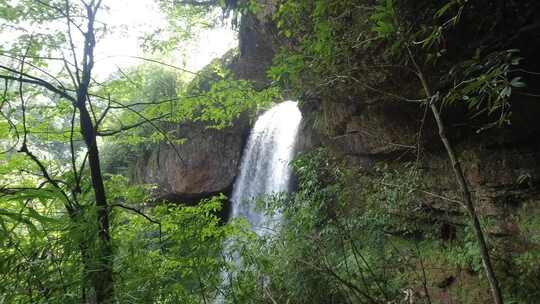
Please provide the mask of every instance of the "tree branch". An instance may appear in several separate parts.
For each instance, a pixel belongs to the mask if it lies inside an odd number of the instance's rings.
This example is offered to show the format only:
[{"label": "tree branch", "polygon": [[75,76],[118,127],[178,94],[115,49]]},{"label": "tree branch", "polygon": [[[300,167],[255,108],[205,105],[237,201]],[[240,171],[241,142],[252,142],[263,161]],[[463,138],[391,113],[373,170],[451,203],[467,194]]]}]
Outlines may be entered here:
[{"label": "tree branch", "polygon": [[101,137],[112,136],[117,134],[143,125],[154,121],[157,121],[166,117],[170,115],[169,114],[165,114],[160,116],[149,119],[143,120],[137,123],[128,126],[124,126],[118,129],[114,130],[106,130],[100,131],[98,130],[96,134]]},{"label": "tree branch", "polygon": [[461,190],[465,205],[470,217],[477,242],[479,246],[481,258],[490,287],[493,299],[495,304],[503,304],[503,299],[498,280],[494,272],[488,248],[480,222],[474,206],[471,194],[464,175],[463,170],[452,145],[446,135],[445,126],[435,102],[439,96],[438,94],[433,95],[426,79],[420,67],[416,61],[408,45],[407,50],[412,63],[427,98],[439,131],[439,136],[444,145],[449,158],[457,182]]}]

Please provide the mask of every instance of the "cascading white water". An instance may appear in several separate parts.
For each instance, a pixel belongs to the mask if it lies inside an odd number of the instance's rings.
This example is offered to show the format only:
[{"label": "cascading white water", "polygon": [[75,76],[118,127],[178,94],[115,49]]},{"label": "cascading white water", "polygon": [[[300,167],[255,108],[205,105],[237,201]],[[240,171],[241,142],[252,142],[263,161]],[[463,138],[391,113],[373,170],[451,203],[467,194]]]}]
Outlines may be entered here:
[{"label": "cascading white water", "polygon": [[[249,136],[247,144],[243,152],[240,167],[240,173],[234,184],[231,198],[232,206],[231,219],[243,217],[248,221],[254,232],[261,236],[276,228],[280,215],[269,216],[257,208],[254,200],[261,196],[289,191],[292,172],[289,164],[294,155],[294,148],[298,129],[301,119],[301,114],[295,102],[285,101],[273,107],[261,115],[257,120]],[[228,260],[237,266],[242,265],[237,252],[231,252]],[[223,287],[230,282],[232,274],[227,271],[222,271],[222,277]],[[213,302],[215,304],[224,304],[224,296],[221,292]]]},{"label": "cascading white water", "polygon": [[267,216],[256,208],[253,200],[260,196],[288,191],[292,172],[289,164],[293,157],[295,141],[301,118],[301,114],[295,102],[285,101],[271,108],[258,118],[251,132],[241,160],[240,173],[234,185],[231,199],[232,203],[232,211],[231,218],[245,217],[254,231],[260,235],[265,234],[269,228],[274,228],[278,218]]}]

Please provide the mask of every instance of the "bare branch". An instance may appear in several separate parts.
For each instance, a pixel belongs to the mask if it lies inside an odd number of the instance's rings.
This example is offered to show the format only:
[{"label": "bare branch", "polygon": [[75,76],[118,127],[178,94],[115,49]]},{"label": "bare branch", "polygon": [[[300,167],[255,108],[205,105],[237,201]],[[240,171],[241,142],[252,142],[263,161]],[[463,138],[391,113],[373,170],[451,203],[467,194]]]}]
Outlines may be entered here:
[{"label": "bare branch", "polygon": [[[165,141],[172,147],[180,161],[184,164],[184,161],[178,150],[175,145],[169,137],[167,133],[163,131],[163,130],[152,121],[148,119],[142,114],[138,111],[134,109],[127,107],[126,109],[132,112],[138,116],[149,124],[164,137]],[[111,102],[113,103],[121,105],[123,104],[113,101]]]},{"label": "bare branch", "polygon": [[105,109],[102,112],[100,116],[96,122],[95,128],[98,130],[100,125],[102,122],[106,117],[108,113],[111,109],[111,98],[109,93],[107,100],[107,105]]},{"label": "bare branch", "polygon": [[120,204],[116,203],[118,204],[112,204],[109,206],[110,208],[117,207],[125,209],[133,212],[143,217],[150,222],[158,225],[159,229],[159,233],[160,247],[161,249],[162,239],[162,227],[161,222],[158,221],[153,219],[141,211],[135,208]]},{"label": "bare branch", "polygon": [[146,119],[134,124],[128,126],[124,126],[116,130],[109,130],[97,131],[97,135],[102,137],[111,136],[115,135],[128,130],[136,128],[149,123],[152,122],[160,120],[169,116],[169,114],[165,114],[160,116],[149,119]]},{"label": "bare branch", "polygon": [[193,0],[174,0],[174,4],[179,5],[201,6],[207,7],[212,6],[218,6],[219,4],[220,3],[216,0],[205,0],[201,1]]},{"label": "bare branch", "polygon": [[[31,67],[40,72],[51,78],[58,83],[60,87],[62,90],[66,90],[66,89],[61,81],[56,77],[48,72],[37,66],[29,62],[25,62],[25,65],[31,66]],[[25,55],[22,58],[20,57],[9,55],[4,54],[0,54],[0,56],[3,56],[9,58],[14,59],[20,62],[24,60],[30,58]]]},{"label": "bare branch", "polygon": [[77,111],[77,107],[73,107],[72,115],[71,118],[70,139],[71,164],[76,183],[74,192],[77,193],[81,193],[81,189],[78,174],[76,163],[76,156],[74,143],[75,121]]},{"label": "bare branch", "polygon": [[499,283],[493,268],[487,243],[477,214],[474,205],[471,193],[461,165],[452,145],[446,135],[445,125],[435,102],[439,98],[439,94],[433,94],[420,66],[415,59],[413,54],[408,45],[406,47],[413,66],[424,91],[426,97],[430,102],[429,104],[438,128],[440,138],[444,146],[451,164],[457,182],[460,188],[466,209],[469,214],[471,222],[480,251],[480,256],[484,267],[485,273],[489,283],[494,303],[499,304],[503,304],[503,298]]},{"label": "bare branch", "polygon": [[6,115],[3,113],[2,109],[7,102],[8,97],[9,81],[6,79],[4,79],[4,89],[2,97],[2,101],[0,104],[0,116],[4,118],[8,123],[10,127],[10,131],[14,130],[16,137],[17,138],[15,143],[5,151],[1,151],[0,154],[4,154],[13,151],[18,145],[20,141],[20,136],[17,127],[13,121]]},{"label": "bare branch", "polygon": [[146,219],[150,222],[156,224],[160,225],[162,224],[158,221],[151,218],[145,214],[141,211],[133,207],[130,207],[122,204],[116,203],[114,204],[110,204],[109,207],[111,208],[115,207],[119,207],[124,209],[129,210],[140,215]]},{"label": "bare branch", "polygon": [[[69,14],[69,6],[66,6],[66,12],[59,8],[43,1],[41,0],[34,0],[38,3],[44,6],[54,10],[62,16],[60,17],[66,18],[67,22],[68,20],[68,27],[69,25],[69,24],[73,24],[81,33],[81,34],[85,34],[82,28],[73,20]],[[65,1],[68,2],[68,0]]]},{"label": "bare branch", "polygon": [[53,93],[59,95],[64,98],[73,102],[76,101],[72,96],[66,93],[66,91],[59,88],[55,86],[49,82],[40,78],[33,76],[23,72],[23,73],[3,65],[0,65],[0,69],[3,69],[17,76],[5,75],[0,75],[0,79],[12,80],[25,83],[37,85],[48,90]]},{"label": "bare branch", "polygon": [[136,59],[140,60],[154,63],[169,67],[178,70],[188,73],[193,75],[200,76],[201,74],[197,72],[191,71],[187,69],[176,66],[162,62],[158,60],[143,57],[137,56],[128,56],[120,55],[117,55],[113,56],[108,56],[104,58],[124,57]]}]

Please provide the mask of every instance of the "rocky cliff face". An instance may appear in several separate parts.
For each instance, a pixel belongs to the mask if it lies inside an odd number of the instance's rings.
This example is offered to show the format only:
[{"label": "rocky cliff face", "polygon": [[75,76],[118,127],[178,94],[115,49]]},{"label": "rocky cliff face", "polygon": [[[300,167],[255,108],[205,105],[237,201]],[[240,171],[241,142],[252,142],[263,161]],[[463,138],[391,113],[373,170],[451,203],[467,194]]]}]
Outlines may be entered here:
[{"label": "rocky cliff face", "polygon": [[[348,88],[318,94],[308,86],[300,105],[304,117],[299,138],[300,150],[304,151],[321,145],[347,161],[350,166],[370,171],[377,162],[398,165],[420,158],[431,182],[432,191],[455,196],[457,188],[435,125],[430,113],[417,104],[405,102],[386,96],[374,98],[369,93],[358,91],[359,84]],[[539,204],[540,176],[540,126],[537,122],[540,112],[538,99],[517,93],[512,100],[512,116],[510,125],[481,131],[482,119],[473,119],[466,109],[458,106],[444,109],[444,119],[448,129],[450,139],[457,151],[481,211],[503,220],[511,209],[532,200]],[[540,69],[540,62],[535,54],[540,48],[540,36],[530,28],[539,26],[534,17],[539,15],[527,6],[537,6],[533,0],[518,6],[511,3],[504,5],[491,3],[483,8],[502,14],[520,12],[518,19],[502,19],[494,29],[501,35],[508,35],[503,48],[517,48],[525,58],[523,63],[528,69],[536,71]],[[476,32],[479,12],[471,12],[470,21],[464,16],[462,32],[470,33],[471,37],[460,35],[448,36],[448,45],[459,45],[463,48],[478,47],[479,41],[488,45],[497,35]],[[420,91],[414,78],[408,79],[398,72],[392,72],[383,76],[386,80],[379,83],[383,90],[414,96]],[[533,89],[539,85],[538,77],[527,77],[528,86]],[[372,54],[355,54],[359,61]],[[519,32],[509,34],[509,28],[522,28]]]},{"label": "rocky cliff face", "polygon": [[[368,170],[378,162],[395,163],[404,163],[418,157],[418,146],[422,146],[422,159],[432,181],[432,190],[442,194],[455,192],[456,187],[433,121],[419,106],[385,98],[374,102],[353,90],[331,97],[308,93],[311,88],[305,88],[306,92],[300,105],[303,116],[298,145],[300,152],[322,145],[348,161],[351,166]],[[540,113],[540,108],[533,99],[521,96],[514,100],[512,127],[477,133],[474,126],[467,126],[466,116],[461,108],[447,112],[445,118],[451,127],[451,140],[455,144],[474,192],[487,214],[497,214],[502,218],[511,207],[535,198],[540,178],[540,148],[537,139],[540,133],[540,128],[535,121]],[[244,139],[250,124],[244,121],[231,128],[220,131],[210,130],[199,124],[188,124],[178,127],[179,133],[189,137],[185,144],[176,146],[179,153],[185,156],[184,162],[177,159],[175,150],[165,145],[160,145],[143,157],[137,164],[137,175],[141,181],[159,184],[159,192],[162,197],[191,201],[207,195],[229,190],[235,177]],[[276,52],[285,42],[277,36],[277,31],[272,19],[279,2],[275,0],[259,0],[262,9],[255,15],[243,15],[240,27],[240,55],[231,61],[229,65],[237,77],[251,80],[261,87],[268,83],[266,72]],[[526,31],[523,37],[513,36],[513,46],[526,50],[523,55],[533,59],[534,49],[525,43],[535,37],[534,32]],[[538,62],[531,62],[532,69],[538,66]]]},{"label": "rocky cliff face", "polygon": [[203,123],[184,123],[176,126],[177,137],[185,139],[185,143],[173,145],[162,143],[146,153],[137,161],[134,174],[138,182],[157,185],[156,196],[162,199],[187,203],[195,203],[204,198],[221,193],[229,193],[236,176],[244,143],[249,131],[250,125],[248,119],[240,119],[231,127],[219,130],[207,128]]},{"label": "rocky cliff face", "polygon": [[276,30],[272,20],[272,17],[277,7],[277,0],[265,0],[260,2],[261,8],[257,15],[248,14],[244,14],[241,18],[239,30],[239,56],[231,63],[230,68],[238,78],[252,80],[257,86],[262,87],[268,84],[268,79],[266,75],[267,70],[271,64],[279,45],[274,39],[276,38]]},{"label": "rocky cliff face", "polygon": [[[213,129],[200,122],[187,122],[171,127],[176,133],[176,138],[185,139],[184,143],[173,146],[164,142],[157,145],[143,155],[136,161],[133,176],[134,181],[156,185],[156,197],[176,202],[189,203],[196,203],[200,200],[220,193],[229,194],[237,174],[243,148],[251,127],[250,118],[245,115],[235,121],[232,126],[224,129]],[[234,76],[238,79],[247,79],[253,82],[255,86],[261,88],[269,83],[265,73],[272,61],[275,46],[272,42],[272,36],[271,16],[275,7],[270,1],[265,9],[258,16],[246,15],[242,17],[239,34],[240,42],[238,55],[234,56],[227,54],[221,59],[221,63],[232,71]],[[194,82],[196,85],[207,86],[207,80]]]},{"label": "rocky cliff face", "polygon": [[[350,168],[370,172],[377,166],[388,165],[394,168],[399,168],[419,158],[424,175],[423,180],[426,191],[447,197],[459,198],[460,194],[448,158],[439,138],[432,118],[425,115],[418,107],[391,101],[370,105],[319,99],[311,97],[302,101],[301,108],[304,119],[301,129],[300,144],[303,151],[318,147],[325,147],[335,155],[345,160]],[[540,213],[540,128],[533,117],[540,117],[540,110],[533,99],[517,98],[512,126],[478,133],[463,121],[462,111],[446,113],[445,119],[452,128],[450,136],[458,155],[475,200],[477,212],[492,224],[486,229],[495,242],[503,244],[503,250],[510,257],[515,248],[526,248],[528,243],[526,235],[531,232],[523,229],[523,219]],[[431,214],[431,220],[443,227],[453,229],[467,225],[466,210],[453,203],[428,195],[418,194],[417,199]],[[327,121],[323,128],[319,125],[322,116]],[[447,231],[441,231],[440,238],[445,239]]]},{"label": "rocky cliff face", "polygon": [[[325,147],[346,161],[351,167],[369,171],[377,164],[385,163],[396,166],[420,159],[427,174],[425,178],[433,193],[438,193],[451,197],[459,196],[450,164],[442,145],[432,118],[424,113],[418,106],[391,101],[368,104],[322,100],[315,97],[310,97],[302,101],[301,108],[304,119],[301,129],[300,142],[300,149],[304,151],[320,146]],[[449,111],[444,117],[451,129],[450,138],[458,153],[462,165],[477,202],[480,213],[494,217],[501,222],[501,229],[513,226],[510,214],[523,211],[519,207],[523,206],[538,209],[540,204],[540,127],[535,121],[535,117],[540,117],[540,109],[532,98],[516,97],[511,126],[480,132],[467,122],[463,111]],[[447,205],[444,201],[428,199],[427,204],[442,206]],[[324,126],[321,126],[321,117],[325,118]]]},{"label": "rocky cliff face", "polygon": [[[313,87],[304,87],[305,93],[300,103],[303,119],[298,140],[299,149],[304,152],[317,147],[324,147],[346,162],[350,168],[371,173],[376,166],[386,165],[403,168],[409,162],[419,160],[422,168],[424,185],[427,192],[449,198],[460,198],[459,191],[447,156],[430,113],[417,104],[404,102],[390,98],[380,98],[374,101],[368,96],[359,94],[356,88],[338,90],[323,95],[313,92]],[[473,194],[478,213],[486,220],[486,231],[497,253],[497,263],[508,265],[513,264],[512,257],[536,245],[531,243],[531,234],[539,232],[537,228],[530,228],[526,222],[540,215],[540,125],[537,120],[540,115],[540,107],[537,98],[518,94],[512,98],[512,120],[510,126],[498,127],[478,132],[483,121],[473,119],[466,109],[458,107],[444,109],[444,119]],[[530,29],[539,27],[534,11],[526,7],[538,5],[531,1],[526,1],[522,7],[514,7],[514,1],[499,11],[503,15],[520,11],[519,18],[506,18],[494,32],[510,36],[504,42],[504,48],[520,48],[525,59],[524,65],[532,71],[540,71],[540,62],[535,54],[540,50],[540,35]],[[456,227],[465,227],[468,222],[465,209],[447,200],[419,193],[417,199],[425,210],[429,210],[429,221],[441,226],[440,238],[445,241]],[[469,37],[457,35],[450,37],[447,43],[464,47],[478,47],[478,43],[489,44],[492,34],[480,37]],[[389,74],[388,80],[397,79],[398,85],[388,87],[389,92],[417,93],[419,88],[413,86],[414,79],[402,79],[403,75]],[[533,76],[527,78],[528,88],[537,88],[539,84],[538,78]],[[484,8],[495,10],[495,1]],[[522,28],[518,32],[508,33],[510,28]],[[465,26],[476,26],[473,20],[470,25]],[[361,58],[366,54],[355,54]]]},{"label": "rocky cliff face", "polygon": [[[306,87],[300,106],[303,118],[298,139],[298,150],[305,151],[322,146],[344,160],[351,169],[368,172],[381,164],[398,167],[420,159],[426,192],[446,197],[459,198],[459,192],[445,151],[440,141],[433,119],[419,104],[402,102],[388,98],[372,99],[358,92],[357,88],[343,89],[335,94],[321,95],[310,91],[314,88]],[[494,221],[487,231],[490,236],[504,244],[506,261],[511,262],[511,254],[530,246],[526,240],[539,231],[524,229],[522,224],[529,216],[540,216],[540,124],[536,121],[540,115],[540,107],[536,98],[517,95],[512,101],[512,123],[508,127],[492,129],[477,133],[479,122],[472,122],[464,109],[456,108],[445,111],[444,119],[450,130],[449,136],[457,152],[472,190],[478,211],[483,217]],[[229,191],[236,176],[244,141],[250,127],[248,121],[242,121],[225,130],[207,130],[204,125],[193,123],[177,126],[179,137],[187,137],[186,143],[173,149],[165,144],[159,145],[139,159],[135,173],[140,181],[157,184],[160,197],[177,201],[192,202],[212,194]],[[244,15],[240,29],[240,55],[229,64],[237,77],[253,80],[261,87],[268,82],[265,71],[271,63],[275,53],[285,42],[277,37],[272,18],[279,1],[260,0],[263,10],[256,16]],[[430,214],[430,222],[441,224],[440,238],[444,241],[455,227],[464,227],[467,222],[464,209],[453,203],[435,196],[418,194],[417,199]],[[535,53],[540,49],[540,45],[531,45],[530,41],[540,41],[538,34],[525,26],[521,33],[509,33],[511,44],[505,46],[521,48],[531,70],[540,71],[540,61],[535,59]],[[396,82],[407,83],[411,79],[401,79],[401,75],[387,75]],[[533,78],[529,83],[529,87],[538,87],[538,81]],[[398,86],[389,88],[395,92],[402,88]],[[412,85],[408,92],[419,91]],[[456,41],[447,43],[461,44],[458,36]],[[177,157],[176,152],[183,156],[182,161]]]}]

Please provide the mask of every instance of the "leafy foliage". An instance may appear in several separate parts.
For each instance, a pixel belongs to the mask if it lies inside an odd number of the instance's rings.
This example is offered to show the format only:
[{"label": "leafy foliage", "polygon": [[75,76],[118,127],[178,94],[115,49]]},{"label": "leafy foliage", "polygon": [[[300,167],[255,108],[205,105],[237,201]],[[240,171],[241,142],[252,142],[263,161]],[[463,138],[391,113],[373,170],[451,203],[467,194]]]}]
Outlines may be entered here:
[{"label": "leafy foliage", "polygon": [[268,72],[271,78],[277,81],[298,95],[303,87],[339,84],[348,77],[350,72],[358,64],[353,62],[354,46],[351,41],[354,35],[360,33],[366,22],[362,19],[363,12],[358,10],[354,1],[345,0],[335,1],[303,1],[287,1],[280,5],[278,11],[275,15],[275,20],[280,34],[291,41],[290,47],[284,47],[275,59],[274,65]]},{"label": "leafy foliage", "polygon": [[[113,261],[115,299],[120,303],[207,303],[222,298],[225,303],[396,303],[412,300],[402,295],[422,291],[419,301],[431,302],[429,296],[440,292],[441,275],[468,273],[474,285],[482,284],[477,275],[481,267],[473,232],[452,218],[435,217],[426,195],[427,172],[416,163],[396,166],[380,165],[372,172],[356,172],[322,149],[299,158],[293,165],[299,179],[296,193],[265,198],[273,204],[267,213],[281,212],[284,225],[276,232],[259,238],[241,221],[221,225],[216,215],[226,200],[221,196],[209,199],[194,207],[149,202],[152,185],[132,185],[123,175],[104,175],[111,223],[112,252],[102,256],[96,199],[86,162],[86,151],[77,112],[69,98],[40,86],[16,84],[18,71],[34,74],[70,94],[78,87],[69,72],[70,62],[56,74],[47,72],[53,59],[71,48],[68,30],[21,34],[0,45],[3,81],[0,85],[0,294],[1,303],[77,303],[93,301],[92,276],[107,261]],[[285,44],[268,75],[278,84],[259,90],[248,81],[236,79],[225,61],[215,61],[195,76],[147,64],[117,73],[102,85],[92,82],[88,92],[96,134],[104,138],[105,172],[120,173],[144,150],[159,142],[180,146],[184,140],[175,136],[174,126],[188,120],[213,128],[229,128],[242,115],[253,114],[280,97],[282,87],[299,96],[309,86],[318,96],[334,101],[359,96],[371,100],[407,98],[391,91],[412,95],[414,101],[435,102],[446,108],[464,106],[473,117],[483,117],[483,129],[509,123],[513,94],[526,86],[520,73],[521,53],[500,43],[507,35],[476,47],[453,44],[455,33],[468,32],[477,5],[469,1],[417,1],[409,3],[388,0],[365,3],[349,0],[283,0],[274,18]],[[511,301],[529,303],[538,297],[538,216],[524,213],[519,226],[529,238],[526,247],[506,256],[493,240],[494,252],[510,265],[498,265],[500,272],[511,270],[504,282]],[[193,35],[196,26],[214,26],[207,16],[218,12],[210,6],[179,6],[170,1],[159,1],[169,17],[171,31],[147,35],[147,47],[154,51],[168,52]],[[64,7],[64,1],[0,1],[1,32],[9,32],[25,23],[42,24],[66,17],[56,8],[63,7],[73,17],[85,13],[82,4]],[[424,70],[437,98],[428,101],[419,94],[410,68],[414,60]],[[209,1],[244,14],[261,11],[256,1]],[[441,230],[450,225],[457,236],[441,241]],[[490,27],[483,22],[473,33]],[[399,73],[400,84],[391,83]],[[467,294],[460,300],[476,299]]]},{"label": "leafy foliage", "polygon": [[[258,102],[274,93],[263,93],[261,98],[248,82],[235,80],[221,69],[214,89],[197,91],[197,96],[186,96],[187,75],[145,65],[126,71],[120,70],[103,84],[92,79],[93,48],[99,34],[106,30],[101,23],[93,23],[101,2],[41,1],[0,1],[3,17],[7,21],[0,30],[13,34],[13,41],[3,42],[0,51],[0,111],[2,119],[0,125],[0,200],[1,256],[1,301],[11,303],[53,303],[110,302],[114,299],[123,302],[151,301],[174,302],[179,298],[197,303],[215,296],[220,282],[220,269],[224,267],[220,253],[224,238],[231,228],[218,226],[217,211],[224,198],[217,198],[198,207],[189,208],[157,207],[152,212],[145,209],[151,187],[130,185],[124,177],[104,174],[100,163],[101,138],[113,137],[118,143],[127,145],[115,151],[137,152],[141,143],[165,142],[174,145],[183,143],[166,126],[188,120],[203,120],[218,127],[226,126],[245,110],[258,107]],[[24,28],[38,23],[44,26],[36,35],[28,35]],[[156,225],[163,234],[157,250],[152,249]],[[155,284],[136,292],[144,277]],[[154,273],[156,267],[162,267],[164,272]],[[79,38],[85,45],[75,46]],[[192,104],[182,101],[197,98]],[[143,264],[149,254],[154,258]],[[135,276],[123,276],[123,271]]]},{"label": "leafy foliage", "polygon": [[[147,188],[129,186],[127,180],[120,176],[111,176],[107,183],[114,212],[113,238],[115,245],[115,265],[118,276],[116,284],[116,298],[123,303],[139,303],[147,301],[159,301],[165,303],[176,303],[179,299],[186,303],[199,303],[204,298],[214,297],[221,283],[220,271],[226,266],[221,256],[221,252],[224,241],[232,233],[237,230],[234,225],[220,226],[217,214],[223,202],[224,197],[217,197],[206,201],[195,207],[164,205],[147,210],[144,203],[148,194]],[[93,255],[89,252],[96,249],[91,236],[96,233],[90,205],[81,206],[86,211],[75,221],[62,211],[61,197],[56,193],[45,188],[35,190],[31,189],[0,197],[3,208],[0,217],[1,253],[3,257],[0,267],[2,275],[0,279],[2,294],[1,301],[8,303],[79,303],[84,294],[80,287],[81,281],[90,269],[83,269],[81,262],[81,250],[85,250],[88,257]],[[132,210],[145,211],[146,218]],[[119,205],[133,208],[125,209]]]},{"label": "leafy foliage", "polygon": [[[322,149],[300,156],[293,164],[298,180],[298,189],[293,195],[276,195],[265,198],[272,203],[268,213],[281,212],[283,220],[280,230],[258,238],[236,239],[233,248],[242,261],[240,267],[231,269],[227,282],[227,301],[239,303],[283,302],[296,303],[383,303],[388,301],[407,302],[402,293],[413,293],[419,303],[429,303],[448,296],[466,302],[478,302],[485,296],[486,282],[476,275],[482,272],[478,243],[471,228],[456,222],[456,218],[441,216],[433,206],[433,194],[424,191],[429,188],[427,174],[414,163],[403,166],[380,166],[372,173],[354,171]],[[503,279],[508,296],[521,303],[531,302],[518,288],[530,288],[522,284],[517,287]],[[530,259],[536,250],[520,256],[518,263],[536,264]],[[467,282],[440,288],[449,277]],[[536,272],[529,272],[512,265],[524,278]],[[455,236],[443,236],[448,226],[455,228]],[[502,249],[490,238],[497,251]],[[493,223],[482,223],[487,227],[494,227]]]},{"label": "leafy foliage", "polygon": [[272,210],[282,212],[283,216],[283,224],[276,233],[262,238],[255,242],[251,241],[242,247],[241,254],[244,267],[237,273],[235,278],[242,291],[236,293],[261,294],[261,299],[251,297],[246,303],[257,303],[271,299],[277,302],[289,301],[291,303],[353,303],[389,301],[398,297],[400,288],[405,285],[403,267],[398,266],[403,260],[402,252],[396,249],[393,238],[385,229],[391,222],[387,212],[387,201],[382,201],[374,196],[366,197],[371,189],[352,188],[351,180],[359,177],[346,169],[324,151],[316,151],[299,158],[293,164],[299,180],[298,190],[292,197],[276,196],[268,198],[274,205]]},{"label": "leafy foliage", "polygon": [[427,69],[430,65],[434,67],[445,67],[444,73],[438,73],[431,82],[441,90],[441,104],[446,105],[454,105],[458,102],[464,103],[469,110],[476,116],[483,115],[490,117],[496,113],[495,121],[487,124],[482,128],[505,125],[510,123],[510,100],[513,90],[525,87],[522,76],[516,76],[517,67],[520,63],[519,50],[515,49],[501,50],[487,50],[480,48],[476,49],[472,58],[463,60],[452,65],[444,60],[452,50],[448,50],[446,45],[447,35],[458,26],[463,17],[463,11],[468,9],[466,2],[450,1],[441,7],[421,26],[405,19],[399,17],[393,0],[389,0],[376,6],[376,13],[372,15],[371,19],[374,23],[372,30],[380,37],[391,43],[391,56],[403,62],[404,66],[411,63],[399,58],[410,58],[412,50],[417,58],[412,60],[419,61],[421,66]]},{"label": "leafy foliage", "polygon": [[202,202],[198,207],[188,207],[165,205],[154,208],[151,213],[152,217],[159,219],[159,225],[150,225],[146,219],[123,212],[117,216],[118,222],[115,236],[118,249],[118,259],[117,263],[118,271],[122,274],[119,286],[119,296],[125,303],[137,303],[158,301],[164,303],[200,303],[203,299],[207,300],[214,297],[221,283],[221,272],[224,267],[224,261],[221,255],[222,247],[226,239],[233,230],[228,226],[220,226],[216,214],[221,207],[223,197],[218,197]]},{"label": "leafy foliage", "polygon": [[[298,96],[302,96],[306,87],[314,95],[326,100],[339,102],[352,96],[361,96],[362,101],[399,100],[416,101],[424,99],[419,93],[416,76],[411,69],[410,51],[424,72],[428,82],[439,95],[439,103],[444,106],[456,108],[466,107],[471,115],[465,119],[479,118],[483,124],[480,130],[509,124],[512,110],[511,103],[513,94],[525,88],[525,75],[521,72],[519,51],[513,48],[497,48],[492,45],[504,45],[504,38],[485,34],[485,29],[499,27],[498,20],[486,20],[482,25],[484,32],[474,26],[474,20],[481,4],[464,1],[447,1],[437,4],[427,1],[408,3],[391,0],[377,1],[373,4],[358,5],[353,1],[285,1],[279,8],[275,20],[281,35],[287,42],[277,56],[268,75]],[[485,36],[485,43],[471,48],[465,39],[481,36],[483,32]],[[495,5],[490,5],[490,9],[502,9]],[[400,84],[392,79],[405,79]],[[459,33],[471,33],[462,38]]]},{"label": "leafy foliage", "polygon": [[258,90],[251,81],[240,79],[236,79],[232,71],[228,69],[229,62],[233,60],[239,55],[235,52],[227,53],[225,60],[215,60],[201,71],[185,90],[181,99],[176,115],[182,119],[187,120],[200,121],[208,125],[209,127],[221,129],[232,125],[242,114],[253,115],[258,109],[267,107],[274,101],[279,99],[281,95],[281,90],[277,87],[271,86]]}]

